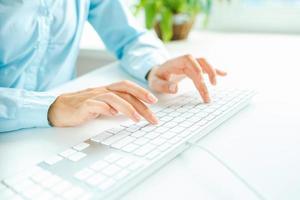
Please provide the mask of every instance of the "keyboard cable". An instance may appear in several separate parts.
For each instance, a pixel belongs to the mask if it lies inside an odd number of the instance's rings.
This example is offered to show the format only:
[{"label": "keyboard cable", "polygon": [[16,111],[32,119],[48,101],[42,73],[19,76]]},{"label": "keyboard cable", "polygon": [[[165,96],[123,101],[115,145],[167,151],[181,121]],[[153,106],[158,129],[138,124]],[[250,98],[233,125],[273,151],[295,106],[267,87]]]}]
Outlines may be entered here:
[{"label": "keyboard cable", "polygon": [[241,182],[259,199],[262,200],[266,200],[266,198],[260,193],[248,182],[232,168],[228,165],[221,159],[218,156],[208,149],[196,143],[190,142],[188,142],[186,143],[192,147],[195,147],[200,149],[206,152],[207,153],[212,157],[224,167],[232,174]]}]

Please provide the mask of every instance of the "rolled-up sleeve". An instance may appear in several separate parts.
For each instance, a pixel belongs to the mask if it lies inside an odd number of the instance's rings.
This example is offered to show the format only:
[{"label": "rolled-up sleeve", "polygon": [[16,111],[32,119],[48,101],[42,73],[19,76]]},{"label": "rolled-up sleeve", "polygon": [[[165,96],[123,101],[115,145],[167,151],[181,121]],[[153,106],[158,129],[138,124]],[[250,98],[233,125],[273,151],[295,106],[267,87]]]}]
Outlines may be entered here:
[{"label": "rolled-up sleeve", "polygon": [[130,11],[122,0],[92,0],[90,6],[88,18],[89,21],[102,39],[109,51],[113,52],[117,58],[121,61],[121,66],[134,77],[141,81],[146,82],[146,75],[151,68],[161,64],[168,59],[169,55],[161,41],[150,32],[149,32],[140,26],[132,15]]},{"label": "rolled-up sleeve", "polygon": [[20,89],[4,88],[0,88],[0,132],[4,132],[16,130],[25,128],[42,127],[49,127],[48,118],[48,110],[50,106],[55,100],[56,96],[48,93],[27,91]]}]

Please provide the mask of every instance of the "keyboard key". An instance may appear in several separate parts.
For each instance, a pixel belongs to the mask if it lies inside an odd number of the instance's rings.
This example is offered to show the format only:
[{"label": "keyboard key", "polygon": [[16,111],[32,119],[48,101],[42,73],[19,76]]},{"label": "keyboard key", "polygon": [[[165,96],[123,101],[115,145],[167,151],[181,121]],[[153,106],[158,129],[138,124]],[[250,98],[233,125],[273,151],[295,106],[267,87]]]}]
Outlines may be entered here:
[{"label": "keyboard key", "polygon": [[115,134],[119,133],[119,132],[124,130],[124,127],[114,127],[116,128],[112,128],[106,131],[113,134]]},{"label": "keyboard key", "polygon": [[131,126],[127,128],[126,127],[126,131],[131,132],[131,133],[135,132],[141,128],[142,127],[140,127],[136,125],[132,125],[134,126]]},{"label": "keyboard key", "polygon": [[50,190],[57,194],[61,194],[62,193],[68,189],[72,187],[72,184],[67,181],[64,180],[56,184],[52,187],[51,186]]},{"label": "keyboard key", "polygon": [[151,141],[151,144],[153,144],[157,146],[162,145],[166,140],[166,139],[159,137]]},{"label": "keyboard key", "polygon": [[92,176],[91,176],[87,179],[86,180],[87,183],[92,186],[96,186],[100,184],[102,182],[106,180],[106,176],[105,176],[100,173],[98,173],[96,174]]},{"label": "keyboard key", "polygon": [[174,118],[167,116],[165,116],[161,118],[160,121],[167,122],[172,120]]},{"label": "keyboard key", "polygon": [[134,152],[135,154],[139,156],[143,156],[150,152],[151,151],[156,148],[156,146],[151,144],[147,144],[143,146],[142,146]]},{"label": "keyboard key", "polygon": [[78,151],[81,151],[85,149],[91,145],[89,144],[84,142],[79,144],[78,144],[75,146],[73,148]]},{"label": "keyboard key", "polygon": [[114,142],[111,146],[115,148],[119,149],[128,144],[134,141],[135,140],[137,139],[135,138],[130,136],[126,136],[126,137],[120,140],[115,143]]},{"label": "keyboard key", "polygon": [[61,181],[63,180],[59,177],[55,175],[51,175],[53,176],[48,177],[41,182],[41,185],[46,188],[49,188]]},{"label": "keyboard key", "polygon": [[141,130],[146,132],[150,132],[157,128],[158,127],[153,125],[150,125],[146,126],[142,128],[141,129]]},{"label": "keyboard key", "polygon": [[171,147],[171,144],[167,143],[165,143],[161,145],[157,148],[161,151],[165,151]]},{"label": "keyboard key", "polygon": [[61,195],[66,199],[71,199],[69,200],[77,199],[79,199],[77,198],[84,194],[84,190],[78,187],[73,187],[69,190],[68,190],[64,193]]},{"label": "keyboard key", "polygon": [[134,138],[139,138],[145,135],[146,133],[147,135],[147,132],[140,130],[136,132],[131,134],[131,136],[136,137]]},{"label": "keyboard key", "polygon": [[44,162],[48,164],[49,165],[53,165],[62,160],[63,160],[63,158],[57,155],[56,155],[54,156],[53,156],[45,160]]},{"label": "keyboard key", "polygon": [[106,161],[112,163],[118,160],[122,157],[121,155],[114,153],[112,153],[110,154],[103,159]]},{"label": "keyboard key", "polygon": [[128,168],[129,170],[134,171],[138,170],[139,169],[143,166],[143,164],[139,162],[135,162],[131,164]]},{"label": "keyboard key", "polygon": [[90,168],[96,171],[97,171],[101,170],[109,165],[109,163],[105,161],[101,160],[100,160],[96,162],[91,165],[90,164]]},{"label": "keyboard key", "polygon": [[68,159],[74,162],[76,162],[82,159],[82,158],[86,157],[86,154],[81,152],[77,152],[68,157]]},{"label": "keyboard key", "polygon": [[159,136],[160,134],[155,132],[151,132],[147,134],[143,137],[150,139],[153,139]]},{"label": "keyboard key", "polygon": [[123,132],[120,132],[117,134],[110,137],[106,139],[102,142],[101,142],[102,144],[110,146],[112,144],[125,137],[131,133],[129,132],[125,131],[121,131]]},{"label": "keyboard key", "polygon": [[176,136],[176,133],[172,132],[168,132],[160,136],[163,138],[167,139],[171,139],[171,138]]},{"label": "keyboard key", "polygon": [[156,129],[155,128],[155,132],[160,133],[164,133],[168,131],[170,129],[166,127],[160,127]]},{"label": "keyboard key", "polygon": [[75,174],[74,177],[78,179],[79,180],[84,180],[86,179],[93,174],[94,174],[94,170],[93,172],[92,170],[88,168],[85,168]]},{"label": "keyboard key", "polygon": [[162,153],[158,150],[155,150],[146,155],[146,158],[149,159],[153,159],[161,154]]},{"label": "keyboard key", "polygon": [[60,153],[60,155],[66,158],[67,158],[73,154],[77,152],[78,151],[76,151],[72,149],[68,149]]},{"label": "keyboard key", "polygon": [[129,158],[125,157],[122,158],[116,162],[117,165],[121,167],[125,168],[133,162],[133,160]]},{"label": "keyboard key", "polygon": [[108,180],[99,185],[99,189],[103,190],[107,190],[108,189],[115,184],[115,181],[112,179],[108,179]]},{"label": "keyboard key", "polygon": [[121,171],[116,175],[113,177],[117,180],[119,180],[124,178],[130,174],[130,171],[129,171],[125,169]]},{"label": "keyboard key", "polygon": [[130,153],[137,149],[139,146],[135,144],[131,143],[127,145],[122,148],[123,151]]},{"label": "keyboard key", "polygon": [[129,120],[121,124],[122,127],[129,127],[137,123],[131,120]]},{"label": "keyboard key", "polygon": [[111,137],[113,134],[108,132],[103,132],[98,135],[92,138],[91,140],[97,143],[100,143],[107,138]]},{"label": "keyboard key", "polygon": [[102,173],[108,176],[112,176],[118,173],[121,169],[121,168],[113,164],[111,165],[110,165],[104,169],[103,168]]},{"label": "keyboard key", "polygon": [[167,141],[170,142],[168,143],[175,144],[181,141],[183,139],[179,137],[175,137],[170,140]]},{"label": "keyboard key", "polygon": [[178,125],[177,123],[172,121],[173,122],[169,122],[163,125],[163,126],[168,128],[172,128]]},{"label": "keyboard key", "polygon": [[49,191],[45,190],[43,190],[42,192],[37,195],[36,199],[50,200],[54,199],[53,193],[52,195]]},{"label": "keyboard key", "polygon": [[136,140],[135,139],[134,143],[141,146],[149,142],[150,140],[146,138],[140,138]]},{"label": "keyboard key", "polygon": [[186,131],[186,128],[179,126],[177,126],[169,130],[176,133],[180,133],[184,131],[185,129]]}]

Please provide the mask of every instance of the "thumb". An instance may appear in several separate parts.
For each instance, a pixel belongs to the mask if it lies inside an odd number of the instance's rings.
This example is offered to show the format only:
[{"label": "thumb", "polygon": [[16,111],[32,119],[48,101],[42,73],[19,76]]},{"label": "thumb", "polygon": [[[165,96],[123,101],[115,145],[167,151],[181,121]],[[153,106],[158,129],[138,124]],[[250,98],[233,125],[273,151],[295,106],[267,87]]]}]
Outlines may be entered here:
[{"label": "thumb", "polygon": [[173,94],[177,93],[178,89],[178,84],[175,82],[165,80],[158,78],[160,77],[154,77],[156,78],[152,78],[149,83],[149,87],[154,90],[158,92],[166,93],[170,93]]}]

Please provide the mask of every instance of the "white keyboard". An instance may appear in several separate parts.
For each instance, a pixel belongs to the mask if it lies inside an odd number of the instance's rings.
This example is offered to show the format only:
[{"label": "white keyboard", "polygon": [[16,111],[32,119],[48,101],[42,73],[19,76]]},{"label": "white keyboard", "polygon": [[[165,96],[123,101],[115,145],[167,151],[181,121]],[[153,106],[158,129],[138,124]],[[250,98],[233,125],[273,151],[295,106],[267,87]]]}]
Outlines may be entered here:
[{"label": "white keyboard", "polygon": [[201,103],[197,94],[193,93],[184,94],[173,100],[163,107],[155,110],[155,112],[160,121],[159,125],[151,125],[144,121],[137,123],[129,121],[116,127],[100,133],[95,136],[60,153],[32,167],[1,181],[0,186],[0,199],[73,199],[114,199],[123,194],[146,177],[165,164],[190,146],[188,142],[193,142],[201,138],[248,104],[254,94],[253,91],[243,90],[219,90],[212,93],[212,103],[208,104]]}]

